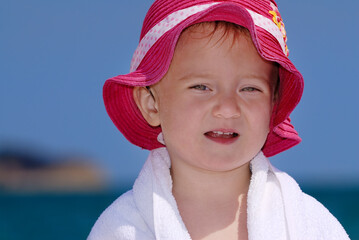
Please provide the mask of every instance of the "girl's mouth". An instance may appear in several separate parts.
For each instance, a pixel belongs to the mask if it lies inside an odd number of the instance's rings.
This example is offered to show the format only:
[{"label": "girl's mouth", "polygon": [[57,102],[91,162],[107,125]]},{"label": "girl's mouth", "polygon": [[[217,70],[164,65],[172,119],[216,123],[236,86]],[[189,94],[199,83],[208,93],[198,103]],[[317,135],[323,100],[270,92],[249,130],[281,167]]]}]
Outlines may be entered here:
[{"label": "girl's mouth", "polygon": [[239,135],[237,132],[231,131],[225,130],[227,131],[221,130],[214,130],[212,131],[206,132],[204,135],[209,139],[218,143],[225,144],[230,144],[234,142],[238,139]]}]

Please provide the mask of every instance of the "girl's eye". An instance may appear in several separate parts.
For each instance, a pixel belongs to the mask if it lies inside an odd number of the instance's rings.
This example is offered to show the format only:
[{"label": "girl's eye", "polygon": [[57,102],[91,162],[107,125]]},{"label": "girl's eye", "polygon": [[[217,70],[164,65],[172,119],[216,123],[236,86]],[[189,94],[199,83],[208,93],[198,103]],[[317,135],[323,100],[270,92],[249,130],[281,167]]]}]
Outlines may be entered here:
[{"label": "girl's eye", "polygon": [[259,91],[259,89],[252,87],[246,87],[241,90],[242,91],[250,92]]},{"label": "girl's eye", "polygon": [[193,89],[204,91],[208,90],[210,89],[206,86],[201,84],[193,86],[190,88]]}]

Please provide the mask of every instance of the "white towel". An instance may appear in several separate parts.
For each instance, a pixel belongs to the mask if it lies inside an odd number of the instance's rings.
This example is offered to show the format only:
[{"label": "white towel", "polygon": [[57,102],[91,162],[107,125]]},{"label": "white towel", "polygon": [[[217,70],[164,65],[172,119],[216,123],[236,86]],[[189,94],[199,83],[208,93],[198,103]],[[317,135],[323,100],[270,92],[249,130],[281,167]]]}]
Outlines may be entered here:
[{"label": "white towel", "polygon": [[[252,175],[247,200],[247,223],[249,240],[290,240],[316,239],[331,240],[340,240],[349,239],[345,231],[336,218],[331,215],[327,209],[313,198],[303,193],[295,181],[285,173],[274,168],[266,157],[260,152],[251,162]],[[166,147],[152,150],[131,191],[124,194],[105,210],[95,224],[87,240],[131,240],[135,239],[180,240],[191,239],[179,213],[175,200],[172,194],[172,180],[170,174],[170,161]]]}]

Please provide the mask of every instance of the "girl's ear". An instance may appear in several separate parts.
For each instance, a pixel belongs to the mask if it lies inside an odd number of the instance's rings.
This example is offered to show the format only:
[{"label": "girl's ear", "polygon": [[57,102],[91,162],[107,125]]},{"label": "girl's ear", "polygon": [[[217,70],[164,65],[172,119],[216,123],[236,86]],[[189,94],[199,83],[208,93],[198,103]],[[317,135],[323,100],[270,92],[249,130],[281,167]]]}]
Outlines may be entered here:
[{"label": "girl's ear", "polygon": [[158,107],[157,103],[154,96],[152,94],[150,89],[146,89],[145,87],[134,87],[133,92],[133,96],[136,103],[144,118],[151,126],[155,127],[160,125],[160,121]]}]

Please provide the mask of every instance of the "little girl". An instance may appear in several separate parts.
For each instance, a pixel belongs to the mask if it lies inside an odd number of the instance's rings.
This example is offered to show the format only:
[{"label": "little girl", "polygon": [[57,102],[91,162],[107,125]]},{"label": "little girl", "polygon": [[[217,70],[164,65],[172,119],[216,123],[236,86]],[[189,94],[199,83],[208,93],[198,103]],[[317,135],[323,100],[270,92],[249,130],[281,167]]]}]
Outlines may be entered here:
[{"label": "little girl", "polygon": [[220,1],[198,0],[157,0],[151,7],[144,21],[140,42],[131,62],[131,73],[114,77],[106,81],[103,91],[106,109],[114,123],[130,142],[151,152],[132,189],[120,197],[100,216],[89,236],[88,240],[125,239],[287,239],[349,239],[339,222],[316,200],[303,193],[291,177],[273,167],[267,158],[283,151],[299,143],[300,139],[290,122],[289,115],[298,103],[303,92],[303,78],[288,58],[288,50],[284,25],[275,2],[268,0],[242,0]]}]

